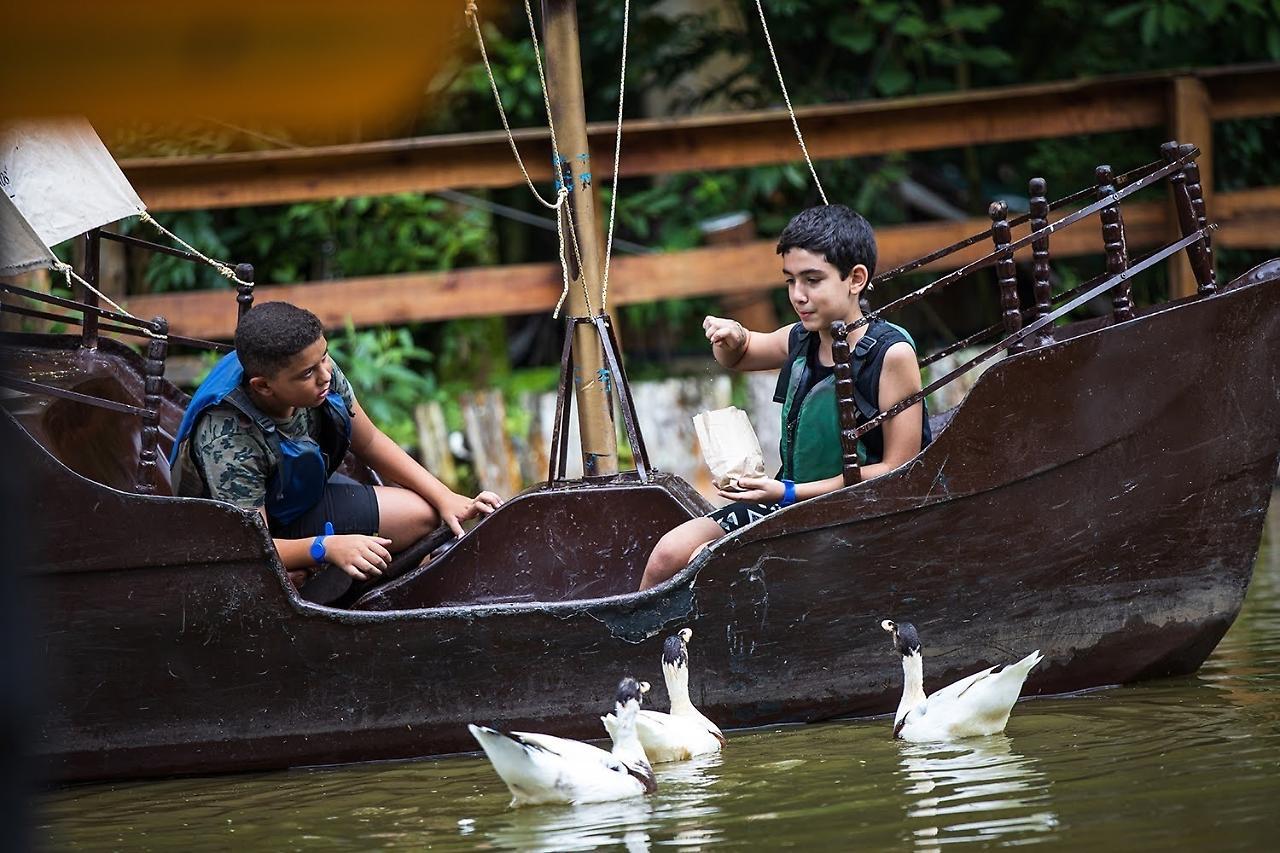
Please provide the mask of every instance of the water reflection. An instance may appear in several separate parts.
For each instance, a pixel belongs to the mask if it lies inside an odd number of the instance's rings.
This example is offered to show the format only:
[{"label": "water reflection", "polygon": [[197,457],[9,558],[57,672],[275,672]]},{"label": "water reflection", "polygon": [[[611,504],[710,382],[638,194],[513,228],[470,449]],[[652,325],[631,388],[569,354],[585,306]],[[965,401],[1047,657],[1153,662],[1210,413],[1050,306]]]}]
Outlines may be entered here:
[{"label": "water reflection", "polygon": [[[708,824],[718,811],[713,801],[724,794],[718,787],[722,757],[710,754],[690,761],[656,766],[660,795],[653,798],[636,798],[617,802],[513,809],[486,819],[458,826],[460,835],[482,834],[493,847],[542,853],[622,848],[631,853],[650,850],[654,843],[688,849],[696,849],[716,842],[719,834]],[[653,832],[660,827],[663,837],[660,842],[654,841]]]},{"label": "water reflection", "polygon": [[1052,809],[1047,775],[1038,767],[1038,759],[1014,752],[1010,738],[1002,734],[947,744],[902,744],[900,763],[906,798],[905,807],[915,846],[921,850],[936,850],[943,843],[1008,841],[1016,840],[1020,843],[1051,838],[1060,821]]},{"label": "water reflection", "polygon": [[623,847],[629,851],[648,851],[650,847],[649,829],[653,815],[653,806],[648,798],[638,797],[623,801],[566,806],[549,806],[514,809],[490,819],[480,831],[495,848],[547,853],[558,851],[584,851],[607,847]]}]

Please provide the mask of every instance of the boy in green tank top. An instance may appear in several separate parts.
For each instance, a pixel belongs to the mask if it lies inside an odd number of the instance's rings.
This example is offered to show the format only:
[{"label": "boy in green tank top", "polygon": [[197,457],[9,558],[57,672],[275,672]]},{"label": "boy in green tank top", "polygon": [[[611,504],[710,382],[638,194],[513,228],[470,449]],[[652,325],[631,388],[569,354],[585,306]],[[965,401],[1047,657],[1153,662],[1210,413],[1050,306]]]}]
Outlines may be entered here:
[{"label": "boy in green tank top", "polygon": [[[811,207],[794,217],[780,236],[777,248],[790,301],[800,321],[769,332],[751,331],[731,319],[707,316],[702,325],[715,359],[729,370],[782,370],[776,400],[782,404],[781,470],[776,478],[742,478],[739,491],[720,491],[722,497],[733,502],[708,516],[690,520],[668,532],[653,549],[639,588],[645,590],[674,576],[700,549],[742,526],[797,501],[815,497],[843,487],[839,422],[834,389],[831,324],[840,319],[851,325],[864,317],[858,300],[875,270],[877,251],[873,230],[863,217],[844,205]],[[861,423],[922,388],[913,342],[904,330],[878,319],[849,333],[849,345],[854,352]],[[865,436],[859,448],[863,480],[887,474],[917,455],[930,438],[924,404],[915,404]]]}]

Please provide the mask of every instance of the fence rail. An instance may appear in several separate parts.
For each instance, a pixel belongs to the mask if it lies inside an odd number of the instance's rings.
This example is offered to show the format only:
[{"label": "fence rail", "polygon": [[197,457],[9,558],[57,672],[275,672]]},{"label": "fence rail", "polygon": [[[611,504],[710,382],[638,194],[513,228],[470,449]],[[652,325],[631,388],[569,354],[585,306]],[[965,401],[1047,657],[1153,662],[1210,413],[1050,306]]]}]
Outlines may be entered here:
[{"label": "fence rail", "polygon": [[[809,107],[797,111],[812,154],[819,160],[1161,127],[1172,137],[1199,145],[1210,218],[1222,223],[1216,246],[1266,249],[1280,244],[1280,187],[1263,187],[1212,195],[1212,122],[1280,114],[1280,63],[1001,88],[935,96]],[[521,181],[502,133],[483,133],[306,149],[125,161],[124,170],[152,211],[280,203],[341,196],[515,185]],[[559,273],[551,264],[528,264],[260,287],[261,298],[283,298],[306,304],[327,323],[340,324],[349,316],[356,325],[543,311],[556,304]],[[624,132],[622,176],[660,175],[699,169],[723,169],[795,161],[795,143],[786,112],[774,110],[716,116],[627,122]],[[615,259],[610,287],[615,304],[684,296],[769,289],[778,285],[771,242],[762,242]],[[141,316],[165,315],[178,334],[229,338],[236,318],[224,291],[132,296],[128,308]],[[884,266],[902,262],[990,225],[977,219],[880,228],[877,232]],[[1152,202],[1125,206],[1127,241],[1135,248],[1152,245],[1178,233],[1169,205]],[[536,176],[548,180],[549,145],[545,131],[521,130],[515,135]],[[596,180],[608,179],[612,125],[592,125],[589,139],[599,158]],[[1054,257],[1098,252],[1102,243],[1081,232],[1055,240]],[[1175,270],[1174,294],[1193,291],[1188,270]]]}]

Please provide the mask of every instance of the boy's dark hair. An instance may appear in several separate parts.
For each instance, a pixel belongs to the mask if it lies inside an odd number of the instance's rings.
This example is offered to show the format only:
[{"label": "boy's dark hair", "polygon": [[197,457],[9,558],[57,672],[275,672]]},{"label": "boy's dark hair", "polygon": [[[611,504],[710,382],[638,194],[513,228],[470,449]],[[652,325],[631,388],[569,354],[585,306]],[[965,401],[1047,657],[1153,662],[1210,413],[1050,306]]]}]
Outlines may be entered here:
[{"label": "boy's dark hair", "polygon": [[271,377],[287,365],[291,358],[322,337],[324,330],[318,318],[310,312],[286,302],[269,302],[256,305],[241,318],[235,332],[235,350],[248,379],[256,376]]},{"label": "boy's dark hair", "polygon": [[838,270],[842,278],[847,278],[854,267],[860,263],[867,268],[869,277],[874,275],[877,261],[877,247],[873,229],[863,216],[841,203],[808,208],[793,217],[781,233],[777,247],[777,254],[782,255],[795,247],[821,255]]}]

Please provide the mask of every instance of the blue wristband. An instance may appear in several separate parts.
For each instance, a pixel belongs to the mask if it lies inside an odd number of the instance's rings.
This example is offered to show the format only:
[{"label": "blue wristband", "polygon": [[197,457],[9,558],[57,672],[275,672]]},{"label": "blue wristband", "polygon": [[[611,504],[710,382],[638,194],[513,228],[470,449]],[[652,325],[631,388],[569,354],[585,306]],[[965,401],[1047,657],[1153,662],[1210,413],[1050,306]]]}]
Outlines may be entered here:
[{"label": "blue wristband", "polygon": [[325,562],[326,550],[324,543],[326,537],[334,534],[334,528],[332,522],[325,522],[324,534],[315,537],[310,547],[309,552],[315,563],[319,564]]},{"label": "blue wristband", "polygon": [[780,506],[788,506],[794,504],[796,501],[795,482],[790,480],[783,480],[784,490],[782,498],[779,502]]}]

